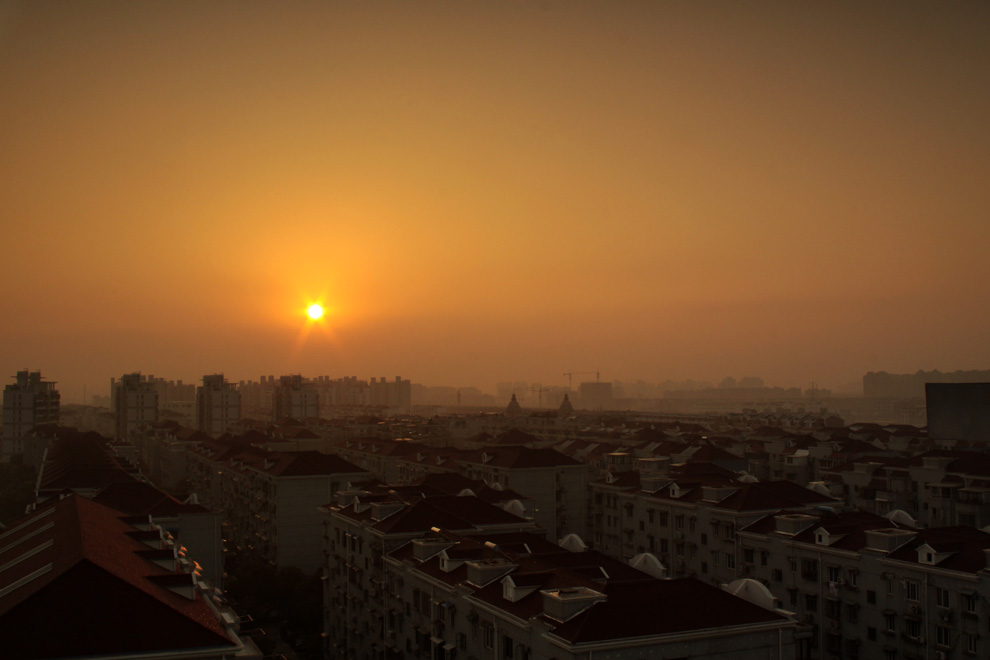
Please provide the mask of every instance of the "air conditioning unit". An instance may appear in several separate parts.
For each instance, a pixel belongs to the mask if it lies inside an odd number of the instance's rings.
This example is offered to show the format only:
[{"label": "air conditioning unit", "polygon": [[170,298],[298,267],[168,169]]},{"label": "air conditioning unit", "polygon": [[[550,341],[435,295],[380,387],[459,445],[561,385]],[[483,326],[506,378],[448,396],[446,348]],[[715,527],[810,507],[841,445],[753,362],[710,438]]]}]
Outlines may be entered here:
[{"label": "air conditioning unit", "polygon": [[944,651],[936,650],[934,654],[934,656],[935,660],[946,660],[947,656],[947,655]]},{"label": "air conditioning unit", "polygon": [[911,613],[917,615],[917,614],[921,614],[921,607],[918,605],[911,605],[909,609]]}]

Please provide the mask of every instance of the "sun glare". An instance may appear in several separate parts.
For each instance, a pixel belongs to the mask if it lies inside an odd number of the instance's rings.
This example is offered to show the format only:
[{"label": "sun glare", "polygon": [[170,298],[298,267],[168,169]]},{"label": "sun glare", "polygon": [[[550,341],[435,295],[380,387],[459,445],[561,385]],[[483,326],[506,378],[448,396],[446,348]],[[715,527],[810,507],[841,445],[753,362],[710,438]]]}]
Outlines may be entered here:
[{"label": "sun glare", "polygon": [[307,309],[308,316],[312,319],[316,320],[322,317],[324,313],[323,307],[318,304],[313,304]]}]

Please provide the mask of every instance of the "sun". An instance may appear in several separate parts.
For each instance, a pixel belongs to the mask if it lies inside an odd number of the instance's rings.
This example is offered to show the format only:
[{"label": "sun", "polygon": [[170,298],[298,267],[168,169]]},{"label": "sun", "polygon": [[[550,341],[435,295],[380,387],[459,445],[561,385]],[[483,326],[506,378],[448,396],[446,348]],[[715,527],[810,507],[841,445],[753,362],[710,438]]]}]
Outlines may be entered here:
[{"label": "sun", "polygon": [[307,313],[310,318],[314,320],[320,319],[323,315],[324,311],[323,307],[319,304],[314,303],[307,308]]}]

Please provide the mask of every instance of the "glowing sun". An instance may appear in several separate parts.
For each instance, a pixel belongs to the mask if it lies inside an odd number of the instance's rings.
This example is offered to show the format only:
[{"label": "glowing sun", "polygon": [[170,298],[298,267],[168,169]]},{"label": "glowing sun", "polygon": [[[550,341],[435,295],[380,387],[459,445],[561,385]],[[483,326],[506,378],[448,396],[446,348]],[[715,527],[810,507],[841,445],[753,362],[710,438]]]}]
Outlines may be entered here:
[{"label": "glowing sun", "polygon": [[323,307],[319,304],[312,304],[307,310],[308,316],[312,319],[316,320],[322,317],[324,313]]}]

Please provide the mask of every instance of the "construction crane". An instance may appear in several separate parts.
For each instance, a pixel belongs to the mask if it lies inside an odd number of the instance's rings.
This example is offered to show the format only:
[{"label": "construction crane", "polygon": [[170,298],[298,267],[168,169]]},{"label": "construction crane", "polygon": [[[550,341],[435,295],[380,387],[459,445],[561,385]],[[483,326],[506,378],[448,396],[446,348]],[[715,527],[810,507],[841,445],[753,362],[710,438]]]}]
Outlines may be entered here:
[{"label": "construction crane", "polygon": [[542,408],[542,394],[549,391],[549,388],[546,388],[541,385],[539,386],[534,385],[526,389],[530,392],[538,392],[538,407]]},{"label": "construction crane", "polygon": [[568,391],[572,390],[572,375],[583,375],[595,373],[596,377],[596,382],[598,382],[600,378],[600,371],[586,371],[584,372],[565,372],[563,375],[568,377]]}]

